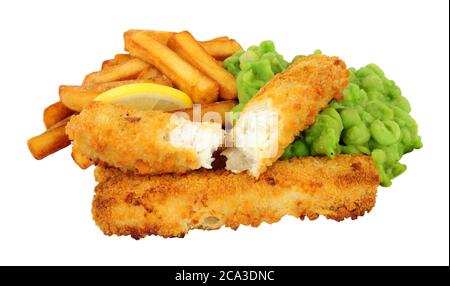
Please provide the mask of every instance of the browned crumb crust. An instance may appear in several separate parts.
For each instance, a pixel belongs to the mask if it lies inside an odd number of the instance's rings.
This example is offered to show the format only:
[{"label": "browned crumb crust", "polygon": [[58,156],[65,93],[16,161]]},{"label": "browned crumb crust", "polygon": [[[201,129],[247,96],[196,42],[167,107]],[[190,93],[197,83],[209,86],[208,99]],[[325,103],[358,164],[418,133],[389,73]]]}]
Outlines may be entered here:
[{"label": "browned crumb crust", "polygon": [[185,173],[192,169],[199,169],[201,165],[197,155],[192,149],[173,146],[167,138],[169,131],[175,127],[171,125],[171,114],[158,111],[142,111],[122,106],[99,102],[95,102],[88,106],[78,115],[71,118],[66,128],[66,132],[72,142],[72,150],[74,158],[87,158],[94,163],[101,163],[116,167],[125,172],[133,172],[142,174]]},{"label": "browned crumb crust", "polygon": [[286,214],[294,217],[315,219],[320,215],[339,221],[348,218],[355,219],[372,209],[375,203],[377,188],[379,180],[372,158],[362,155],[353,156],[347,155],[339,155],[334,159],[308,157],[277,162],[272,166],[257,180],[246,174],[235,174],[222,170],[211,171],[201,170],[184,175],[141,176],[123,173],[114,169],[97,167],[96,178],[100,183],[96,188],[92,211],[94,220],[103,232],[108,235],[129,235],[137,239],[153,234],[168,237],[183,237],[190,229],[217,229],[224,225],[236,229],[241,225],[259,226],[262,222],[273,223],[278,221]]},{"label": "browned crumb crust", "polygon": [[349,73],[344,62],[337,57],[331,57],[323,55],[311,55],[297,60],[285,71],[278,74],[262,88],[258,92],[245,106],[244,113],[264,103],[269,103],[272,109],[278,112],[278,151],[276,156],[268,157],[261,160],[257,176],[265,171],[266,167],[271,165],[281,157],[284,151],[294,140],[301,132],[314,123],[320,111],[327,107],[333,98],[342,99],[342,92],[347,87],[349,80]]}]

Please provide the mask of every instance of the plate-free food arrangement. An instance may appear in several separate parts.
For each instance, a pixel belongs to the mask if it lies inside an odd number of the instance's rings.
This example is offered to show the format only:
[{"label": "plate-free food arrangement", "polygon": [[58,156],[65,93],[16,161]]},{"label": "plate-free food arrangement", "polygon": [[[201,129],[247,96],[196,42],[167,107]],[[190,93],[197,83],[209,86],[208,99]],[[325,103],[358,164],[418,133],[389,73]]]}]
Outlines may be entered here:
[{"label": "plate-free food arrangement", "polygon": [[259,226],[262,222],[274,223],[286,215],[313,220],[321,216],[338,221],[348,218],[356,219],[374,208],[378,186],[390,187],[393,179],[406,171],[406,166],[400,162],[403,155],[422,147],[417,124],[411,114],[411,106],[394,81],[390,79],[378,65],[371,64],[358,68],[349,68],[339,57],[323,55],[320,49],[309,55],[300,55],[288,60],[278,53],[272,40],[244,49],[237,41],[224,36],[200,42],[189,31],[173,32],[146,30],[130,30],[124,33],[124,52],[104,61],[99,71],[90,72],[79,85],[60,85],[59,99],[44,110],[45,132],[28,140],[28,148],[38,161],[68,146],[72,145],[72,158],[82,170],[95,165],[94,175],[97,182],[92,207],[93,220],[106,235],[129,235],[136,239],[151,235],[167,237],[182,237],[193,229],[213,230],[225,226],[236,229],[241,225]]}]

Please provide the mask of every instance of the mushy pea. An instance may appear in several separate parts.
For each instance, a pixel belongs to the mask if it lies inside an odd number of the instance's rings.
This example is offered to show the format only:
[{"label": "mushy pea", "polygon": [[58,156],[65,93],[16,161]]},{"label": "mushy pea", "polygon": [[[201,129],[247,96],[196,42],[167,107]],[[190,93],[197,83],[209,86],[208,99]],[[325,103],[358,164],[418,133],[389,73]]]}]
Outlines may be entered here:
[{"label": "mushy pea", "polygon": [[238,93],[239,104],[233,108],[233,112],[240,112],[248,101],[269,81],[278,73],[286,69],[289,64],[280,54],[275,51],[275,47],[273,41],[262,41],[259,46],[251,46],[245,51],[239,51],[224,61],[224,67],[236,77],[236,82]]},{"label": "mushy pea", "polygon": [[[391,180],[405,171],[407,166],[398,162],[404,154],[422,147],[417,124],[410,114],[411,108],[407,99],[403,97],[400,89],[393,81],[388,79],[380,68],[373,63],[357,70],[350,68],[350,83],[344,91],[344,99],[340,101],[333,100],[328,108],[322,111],[318,116],[315,123],[302,133],[284,152],[282,159],[312,155],[325,155],[333,158],[338,153],[353,154],[364,154],[372,156],[379,173],[381,186],[388,186],[392,184]],[[254,46],[245,51],[238,52],[224,62],[224,67],[237,77],[237,82],[239,105],[235,107],[234,111],[241,111],[244,105],[276,74],[286,69],[288,65],[281,55],[276,52],[273,43],[265,40],[259,47]]]}]

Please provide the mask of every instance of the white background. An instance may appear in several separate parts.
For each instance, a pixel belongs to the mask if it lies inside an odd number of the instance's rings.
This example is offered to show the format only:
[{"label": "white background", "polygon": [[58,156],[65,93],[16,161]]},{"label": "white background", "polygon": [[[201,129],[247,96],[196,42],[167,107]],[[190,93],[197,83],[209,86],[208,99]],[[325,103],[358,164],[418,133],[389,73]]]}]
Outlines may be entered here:
[{"label": "white background", "polygon": [[[449,74],[448,1],[241,1],[128,1],[0,1],[0,93],[1,115],[0,246],[0,264],[152,264],[157,265],[190,264],[308,265],[449,264]],[[69,148],[40,161],[35,161],[28,152],[26,139],[43,131],[42,112],[45,107],[58,99],[57,89],[60,84],[79,84],[85,74],[98,69],[101,61],[122,51],[122,32],[131,28],[170,30],[189,30],[200,40],[229,34],[245,47],[265,39],[273,39],[279,51],[289,60],[296,54],[309,53],[318,48],[331,55],[339,55],[351,66],[359,67],[371,62],[379,64],[390,78],[395,79],[413,106],[413,115],[419,122],[424,148],[404,157],[402,161],[408,165],[408,171],[394,182],[390,189],[380,188],[376,206],[371,213],[357,220],[338,223],[321,218],[315,221],[302,221],[289,217],[274,225],[264,224],[258,228],[242,227],[236,232],[229,229],[214,231],[192,231],[183,239],[167,239],[152,237],[136,241],[128,237],[106,237],[96,226],[91,217],[91,202],[95,185],[92,168],[83,172],[71,161]]]}]

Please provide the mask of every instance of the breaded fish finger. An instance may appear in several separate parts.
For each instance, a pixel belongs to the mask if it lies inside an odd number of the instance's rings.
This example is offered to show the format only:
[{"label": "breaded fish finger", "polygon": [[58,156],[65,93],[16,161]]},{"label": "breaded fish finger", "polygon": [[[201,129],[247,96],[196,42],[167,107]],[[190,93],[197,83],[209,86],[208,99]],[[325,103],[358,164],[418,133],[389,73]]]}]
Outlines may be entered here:
[{"label": "breaded fish finger", "polygon": [[[247,170],[252,176],[257,177],[283,154],[284,150],[300,133],[314,122],[319,112],[328,105],[333,98],[340,98],[349,81],[349,73],[343,61],[336,57],[330,57],[323,55],[312,55],[297,60],[285,71],[277,75],[252,98],[245,106],[233,130],[236,147],[227,149],[223,153],[227,158],[227,169],[237,173]],[[269,135],[262,138],[263,142],[252,145],[256,137],[261,135],[261,122],[270,121],[269,117],[276,113],[275,123]],[[274,151],[269,150],[274,147]]]},{"label": "breaded fish finger", "polygon": [[158,111],[140,111],[130,108],[97,102],[84,109],[79,115],[73,117],[67,125],[66,131],[72,141],[74,157],[86,157],[96,163],[101,162],[119,169],[143,174],[182,173],[202,167],[211,169],[212,153],[222,144],[223,132],[221,125],[216,123],[195,123],[180,117],[173,118],[171,114]]},{"label": "breaded fish finger", "polygon": [[224,225],[236,229],[240,225],[259,226],[262,222],[273,223],[279,221],[285,214],[300,218],[308,217],[314,219],[321,215],[338,221],[348,218],[356,218],[371,210],[375,203],[377,188],[379,181],[377,173],[371,157],[362,155],[338,155],[334,160],[323,157],[307,157],[276,162],[257,180],[245,173],[234,174],[224,170],[199,170],[180,176],[171,175],[153,176],[140,176],[97,167],[96,178],[101,182],[96,188],[92,211],[95,222],[106,235],[129,235],[137,239],[149,235],[158,235],[166,237],[183,237],[190,229],[217,229]]}]

